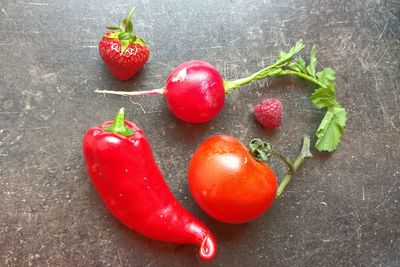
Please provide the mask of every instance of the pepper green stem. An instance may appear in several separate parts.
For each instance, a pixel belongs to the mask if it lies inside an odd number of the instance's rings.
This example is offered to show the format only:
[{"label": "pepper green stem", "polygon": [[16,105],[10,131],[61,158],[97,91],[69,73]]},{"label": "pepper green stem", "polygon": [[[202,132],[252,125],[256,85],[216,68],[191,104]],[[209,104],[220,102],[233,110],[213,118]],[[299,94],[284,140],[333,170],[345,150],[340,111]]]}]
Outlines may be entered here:
[{"label": "pepper green stem", "polygon": [[288,171],[282,180],[278,187],[277,192],[276,198],[282,197],[281,196],[284,190],[288,184],[291,180],[294,173],[299,167],[304,159],[307,157],[312,157],[312,155],[310,151],[310,139],[308,136],[304,136],[303,141],[303,145],[301,150],[298,156],[293,164],[293,168],[288,170]]},{"label": "pepper green stem", "polygon": [[108,125],[103,127],[105,131],[116,133],[120,135],[128,137],[129,136],[133,135],[136,131],[132,129],[125,125],[125,115],[124,108],[121,108],[118,112],[114,120],[112,125]]}]

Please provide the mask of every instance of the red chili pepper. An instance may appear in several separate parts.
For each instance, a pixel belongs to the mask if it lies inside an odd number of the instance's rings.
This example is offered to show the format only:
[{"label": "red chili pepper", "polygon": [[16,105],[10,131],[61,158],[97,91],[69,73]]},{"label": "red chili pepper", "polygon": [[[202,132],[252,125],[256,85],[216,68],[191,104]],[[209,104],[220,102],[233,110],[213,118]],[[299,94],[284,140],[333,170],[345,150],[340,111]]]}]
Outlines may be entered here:
[{"label": "red chili pepper", "polygon": [[113,121],[105,122],[96,127],[89,129],[83,137],[83,151],[86,167],[93,184],[107,207],[113,215],[130,228],[150,238],[167,242],[187,244],[194,244],[200,246],[199,255],[202,260],[210,260],[216,255],[216,244],[214,236],[204,224],[183,208],[172,194],[155,161],[148,141],[144,133],[133,123],[125,120],[124,111],[122,107]]}]

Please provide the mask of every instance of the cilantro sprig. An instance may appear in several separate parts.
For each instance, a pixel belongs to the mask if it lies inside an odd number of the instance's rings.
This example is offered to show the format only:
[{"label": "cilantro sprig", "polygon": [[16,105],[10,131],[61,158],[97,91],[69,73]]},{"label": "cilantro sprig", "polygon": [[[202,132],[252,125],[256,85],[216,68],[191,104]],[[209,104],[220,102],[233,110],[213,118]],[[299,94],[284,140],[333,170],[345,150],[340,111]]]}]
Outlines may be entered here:
[{"label": "cilantro sprig", "polygon": [[338,102],[336,96],[336,74],[334,70],[328,67],[323,68],[322,70],[317,72],[317,51],[315,45],[311,50],[310,59],[308,64],[301,56],[295,57],[305,46],[300,40],[287,52],[279,52],[278,57],[275,63],[245,78],[229,81],[225,81],[225,92],[229,93],[243,85],[261,79],[286,75],[293,75],[309,81],[317,86],[310,98],[314,106],[319,109],[325,109],[326,112],[316,132],[317,140],[314,147],[319,151],[327,151],[331,152],[337,149],[341,138],[344,132],[347,118],[347,112]]}]

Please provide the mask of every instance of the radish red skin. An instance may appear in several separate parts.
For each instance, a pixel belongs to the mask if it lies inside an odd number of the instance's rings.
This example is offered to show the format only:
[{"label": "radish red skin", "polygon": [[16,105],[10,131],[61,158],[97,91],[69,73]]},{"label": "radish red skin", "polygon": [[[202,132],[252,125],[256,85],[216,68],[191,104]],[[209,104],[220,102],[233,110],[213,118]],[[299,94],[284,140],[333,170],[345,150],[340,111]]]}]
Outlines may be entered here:
[{"label": "radish red skin", "polygon": [[164,94],[166,98],[168,106],[173,114],[180,119],[192,123],[200,123],[210,121],[220,112],[224,105],[225,96],[224,83],[223,79],[217,69],[206,61],[192,60],[181,64],[176,67],[167,78]]}]

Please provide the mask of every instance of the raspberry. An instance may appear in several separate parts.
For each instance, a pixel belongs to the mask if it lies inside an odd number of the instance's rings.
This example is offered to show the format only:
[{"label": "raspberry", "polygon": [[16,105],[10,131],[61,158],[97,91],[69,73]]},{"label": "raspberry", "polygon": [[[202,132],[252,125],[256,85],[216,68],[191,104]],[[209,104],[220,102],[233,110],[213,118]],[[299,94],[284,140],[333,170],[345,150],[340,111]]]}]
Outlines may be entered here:
[{"label": "raspberry", "polygon": [[282,120],[282,106],[281,102],[277,99],[273,98],[267,98],[265,99],[264,99],[259,103],[255,106],[254,111],[255,116],[258,122],[266,128],[271,129],[275,129],[279,127],[280,127]]}]

